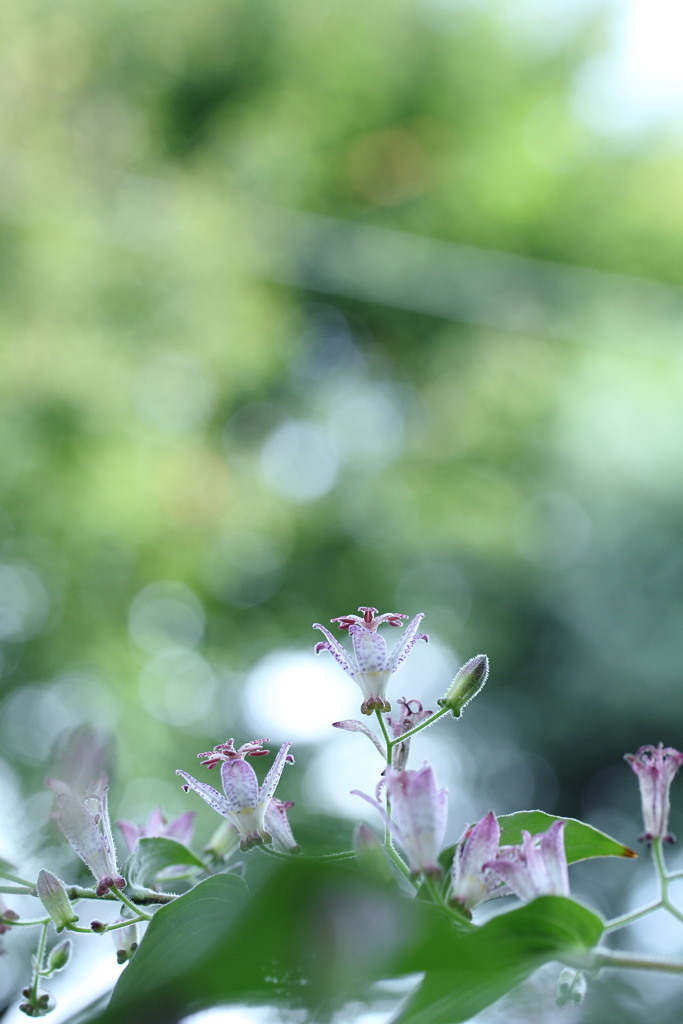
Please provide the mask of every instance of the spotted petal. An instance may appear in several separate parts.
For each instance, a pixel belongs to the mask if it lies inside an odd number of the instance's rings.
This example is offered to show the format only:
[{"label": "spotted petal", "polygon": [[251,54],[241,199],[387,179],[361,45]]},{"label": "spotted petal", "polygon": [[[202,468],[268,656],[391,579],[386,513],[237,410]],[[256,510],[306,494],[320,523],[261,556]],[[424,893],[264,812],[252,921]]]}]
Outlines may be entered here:
[{"label": "spotted petal", "polygon": [[288,752],[292,742],[287,741],[282,745],[258,793],[258,804],[264,813],[275,791],[285,765],[288,762],[293,763],[293,757]]},{"label": "spotted petal", "polygon": [[411,621],[400,638],[396,646],[389,657],[386,666],[389,673],[394,673],[400,666],[406,658],[416,643],[420,640],[428,641],[428,636],[425,634],[418,634],[417,630],[425,613],[418,613]]},{"label": "spotted petal", "polygon": [[314,623],[312,628],[318,628],[328,639],[315,645],[315,653],[318,654],[322,650],[327,650],[344,670],[349,675],[360,685],[359,677],[360,673],[359,668],[355,660],[326,628],[322,625],[318,623]]},{"label": "spotted petal", "polygon": [[230,810],[230,806],[226,798],[211,786],[207,784],[200,782],[184,771],[178,769],[175,773],[185,779],[185,785],[183,788],[188,788],[193,790],[200,795],[209,806],[218,813],[225,817],[229,816]]}]

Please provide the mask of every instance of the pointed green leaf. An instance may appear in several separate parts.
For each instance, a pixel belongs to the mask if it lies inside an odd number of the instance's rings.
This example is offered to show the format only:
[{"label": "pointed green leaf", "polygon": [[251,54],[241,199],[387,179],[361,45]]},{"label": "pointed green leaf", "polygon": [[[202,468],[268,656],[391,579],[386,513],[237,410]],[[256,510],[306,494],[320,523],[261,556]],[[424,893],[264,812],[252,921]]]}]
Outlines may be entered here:
[{"label": "pointed green leaf", "polygon": [[159,874],[172,867],[185,866],[197,869],[206,869],[202,861],[188,848],[174,839],[163,837],[145,837],[138,840],[134,851],[125,868],[126,878],[131,885],[137,888],[144,888],[151,885]]},{"label": "pointed green leaf", "polygon": [[544,963],[590,949],[599,941],[604,927],[600,919],[585,907],[565,897],[547,896],[493,919],[475,931],[454,936],[445,955],[436,960],[418,988],[399,1013],[393,1024],[458,1024],[467,1020],[500,998]]},{"label": "pointed green leaf", "polygon": [[[558,819],[566,822],[565,835],[565,847],[568,864],[592,858],[609,856],[635,858],[639,855],[633,850],[594,827],[576,819],[557,816],[538,810],[529,810],[499,816],[498,820],[501,827],[500,845],[516,845],[522,842],[522,829],[534,835],[545,831]],[[445,870],[449,871],[452,863],[455,845],[442,850],[439,860]]]}]

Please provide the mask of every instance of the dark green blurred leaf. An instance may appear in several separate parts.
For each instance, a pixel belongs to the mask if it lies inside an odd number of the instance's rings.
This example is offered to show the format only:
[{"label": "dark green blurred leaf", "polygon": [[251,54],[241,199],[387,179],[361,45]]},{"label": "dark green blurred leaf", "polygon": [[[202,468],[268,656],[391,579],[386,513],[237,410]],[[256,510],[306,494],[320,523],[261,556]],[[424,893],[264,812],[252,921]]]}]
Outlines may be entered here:
[{"label": "dark green blurred leaf", "polygon": [[239,1000],[307,1008],[322,1017],[348,998],[365,996],[374,980],[423,971],[433,964],[448,966],[456,953],[452,942],[463,932],[441,909],[406,897],[394,887],[369,882],[353,864],[296,861],[278,864],[247,905],[242,903],[242,883],[233,875],[213,876],[156,915],[136,955],[118,982],[109,1011],[96,1019],[102,1024],[162,1021],[167,1024],[198,1008]]},{"label": "dark green blurred leaf", "polygon": [[497,1000],[544,963],[561,958],[566,952],[588,949],[597,943],[604,927],[599,918],[581,905],[562,897],[547,896],[495,918],[476,931],[454,937],[449,954],[450,966],[428,971],[420,986],[397,1017],[397,1024],[457,1024],[468,1019]]},{"label": "dark green blurred leaf", "polygon": [[177,866],[185,866],[201,869],[207,869],[202,861],[184,845],[171,838],[161,837],[144,837],[138,840],[135,849],[126,866],[126,876],[130,884],[136,887],[146,887],[151,885],[159,874],[169,868]]},{"label": "dark green blurred leaf", "polygon": [[[567,822],[564,835],[567,860],[569,864],[592,858],[611,856],[633,858],[639,856],[633,850],[592,826],[575,819],[551,815],[539,810],[517,812],[497,817],[501,827],[500,845],[513,845],[521,843],[523,829],[534,835],[544,832],[558,819]],[[455,848],[454,844],[441,852],[439,860],[446,871],[450,870]]]}]

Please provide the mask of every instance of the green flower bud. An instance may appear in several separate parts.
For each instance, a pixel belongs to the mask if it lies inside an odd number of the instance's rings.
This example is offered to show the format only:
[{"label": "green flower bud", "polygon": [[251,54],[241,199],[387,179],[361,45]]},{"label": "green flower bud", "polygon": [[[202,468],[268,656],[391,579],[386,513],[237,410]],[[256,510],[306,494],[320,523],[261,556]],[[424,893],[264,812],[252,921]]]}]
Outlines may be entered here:
[{"label": "green flower bud", "polygon": [[221,861],[225,860],[238,848],[240,840],[240,834],[236,827],[230,822],[225,820],[219,826],[211,838],[208,845],[204,848],[204,852],[208,854],[217,861]]},{"label": "green flower bud", "polygon": [[463,709],[482,689],[488,677],[489,665],[487,655],[478,655],[471,659],[460,669],[443,698],[437,700],[438,706],[450,708],[455,718],[460,717]]},{"label": "green flower bud", "polygon": [[69,900],[66,890],[61,881],[52,873],[43,869],[38,875],[37,886],[38,895],[54,923],[58,933],[71,923],[76,922],[78,919]]},{"label": "green flower bud", "polygon": [[47,968],[52,973],[59,971],[65,968],[69,961],[72,949],[72,943],[70,939],[65,939],[53,948],[49,954]]}]

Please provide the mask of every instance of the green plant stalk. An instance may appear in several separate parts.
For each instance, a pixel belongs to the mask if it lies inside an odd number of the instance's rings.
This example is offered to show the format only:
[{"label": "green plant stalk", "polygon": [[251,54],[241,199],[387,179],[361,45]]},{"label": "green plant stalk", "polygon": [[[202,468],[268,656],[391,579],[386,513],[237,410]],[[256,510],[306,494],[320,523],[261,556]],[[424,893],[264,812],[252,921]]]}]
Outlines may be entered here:
[{"label": "green plant stalk", "polygon": [[37,1004],[39,980],[43,973],[43,968],[49,921],[43,924],[36,953],[36,964],[34,971],[31,989],[31,1001],[34,1005]]},{"label": "green plant stalk", "polygon": [[673,916],[683,924],[683,912],[672,903],[669,897],[669,878],[667,874],[661,837],[655,837],[652,841],[652,850],[654,863],[660,886],[661,905]]},{"label": "green plant stalk", "polygon": [[147,921],[151,920],[153,915],[140,910],[139,906],[137,906],[130,900],[117,888],[113,888],[112,891],[117,899],[122,903],[137,916]]},{"label": "green plant stalk", "polygon": [[0,922],[10,928],[19,927],[25,927],[42,926],[50,923],[51,918],[47,917],[47,918],[28,920],[7,920],[0,917]]},{"label": "green plant stalk", "polygon": [[637,920],[663,907],[662,899],[644,906],[634,911],[625,914],[606,922],[604,932],[614,931],[627,926]]}]

